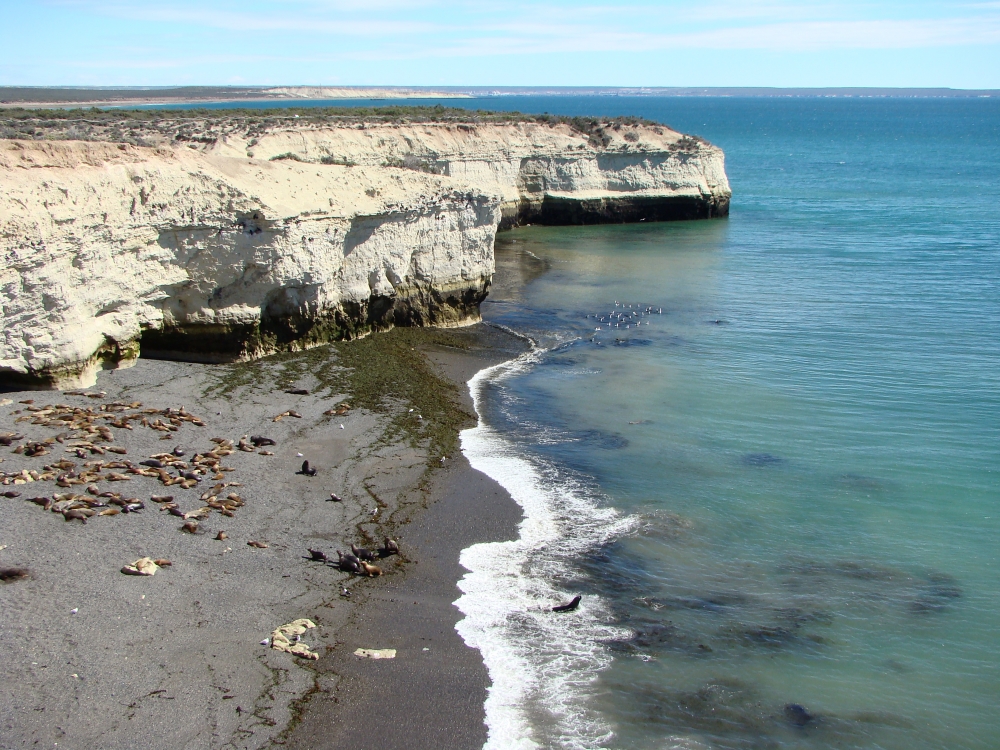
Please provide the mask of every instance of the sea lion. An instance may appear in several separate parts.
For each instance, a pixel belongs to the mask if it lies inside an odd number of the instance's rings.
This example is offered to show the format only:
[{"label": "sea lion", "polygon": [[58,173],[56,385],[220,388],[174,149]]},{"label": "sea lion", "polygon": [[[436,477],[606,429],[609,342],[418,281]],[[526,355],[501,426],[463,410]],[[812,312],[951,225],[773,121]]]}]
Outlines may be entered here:
[{"label": "sea lion", "polygon": [[197,533],[199,529],[199,524],[195,521],[191,521],[189,520],[184,523],[181,528],[182,531],[193,534]]},{"label": "sea lion", "polygon": [[338,564],[341,570],[346,572],[359,573],[361,572],[360,560],[352,554],[345,554],[338,550],[337,549],[338,559]]},{"label": "sea lion", "polygon": [[295,395],[309,395],[309,390],[302,388],[292,388],[290,389],[286,389],[284,393]]},{"label": "sea lion", "polygon": [[360,548],[352,543],[351,546],[352,553],[361,560],[368,561],[374,561],[375,555],[373,552],[365,548]]},{"label": "sea lion", "polygon": [[29,569],[21,568],[9,567],[11,568],[0,568],[0,582],[6,583],[10,583],[30,577]]},{"label": "sea lion", "polygon": [[582,596],[577,595],[567,604],[556,606],[552,608],[552,612],[570,612],[576,610],[582,600]]},{"label": "sea lion", "polygon": [[260,549],[265,549],[269,547],[268,543],[252,540],[251,540],[247,542],[248,547],[249,546]]},{"label": "sea lion", "polygon": [[14,491],[4,491],[6,492],[0,493],[0,497],[1,496],[5,498],[12,499],[20,497],[21,493]]},{"label": "sea lion", "polygon": [[250,442],[254,445],[258,447],[268,446],[272,446],[276,445],[276,441],[272,439],[262,436],[257,435],[257,436],[250,436]]},{"label": "sea lion", "polygon": [[311,477],[317,475],[317,469],[311,467],[308,460],[304,460],[301,467],[300,474]]},{"label": "sea lion", "polygon": [[360,565],[363,571],[370,577],[381,576],[383,573],[382,569],[375,565],[370,564],[364,561],[360,561]]},{"label": "sea lion", "polygon": [[397,542],[389,537],[385,537],[382,552],[384,556],[389,556],[395,554],[399,554],[399,546]]},{"label": "sea lion", "polygon": [[342,498],[336,494],[331,492],[330,495],[329,500],[331,501],[338,502],[342,502]]},{"label": "sea lion", "polygon": [[219,531],[215,537],[215,540],[223,541],[229,538],[225,531]]},{"label": "sea lion", "polygon": [[317,549],[309,549],[308,551],[310,554],[310,559],[314,561],[319,561],[326,562],[328,559],[327,555],[322,551]]}]

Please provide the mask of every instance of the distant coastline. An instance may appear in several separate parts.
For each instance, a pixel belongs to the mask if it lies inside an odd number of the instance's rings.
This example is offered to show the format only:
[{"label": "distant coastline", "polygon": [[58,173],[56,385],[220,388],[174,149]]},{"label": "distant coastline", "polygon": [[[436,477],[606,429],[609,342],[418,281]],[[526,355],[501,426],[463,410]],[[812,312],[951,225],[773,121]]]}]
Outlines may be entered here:
[{"label": "distant coastline", "polygon": [[50,87],[0,86],[0,108],[31,107],[149,106],[154,105],[271,101],[276,102],[352,99],[358,100],[472,98],[516,96],[677,97],[844,98],[1000,98],[1000,90],[990,89],[838,87],[831,88],[709,87],[411,87],[389,86],[255,86],[236,87],[216,86],[150,87]]}]

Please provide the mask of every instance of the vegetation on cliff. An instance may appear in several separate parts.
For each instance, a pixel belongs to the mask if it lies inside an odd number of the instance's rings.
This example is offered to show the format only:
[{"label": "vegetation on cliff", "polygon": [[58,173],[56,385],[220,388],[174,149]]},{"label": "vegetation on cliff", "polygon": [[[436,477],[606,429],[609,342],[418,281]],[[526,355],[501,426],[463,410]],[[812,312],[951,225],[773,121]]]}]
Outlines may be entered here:
[{"label": "vegetation on cliff", "polygon": [[611,141],[608,131],[645,126],[670,129],[667,125],[636,117],[604,118],[477,110],[439,106],[356,107],[257,109],[29,109],[19,108],[0,110],[0,138],[35,140],[78,140],[116,142],[152,146],[167,142],[211,145],[221,137],[233,135],[254,138],[276,129],[374,125],[387,124],[441,123],[459,125],[535,123],[548,126],[567,125],[573,130],[586,136],[594,147],[607,146]]}]

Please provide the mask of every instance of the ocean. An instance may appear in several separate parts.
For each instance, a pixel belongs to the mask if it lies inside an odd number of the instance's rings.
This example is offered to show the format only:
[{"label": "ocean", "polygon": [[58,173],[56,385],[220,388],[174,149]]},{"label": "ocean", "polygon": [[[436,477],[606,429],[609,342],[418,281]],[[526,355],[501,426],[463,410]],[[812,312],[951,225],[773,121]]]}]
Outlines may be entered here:
[{"label": "ocean", "polygon": [[[505,486],[526,512],[518,541],[473,546],[463,551],[459,633],[482,652],[493,682],[486,705],[491,748],[997,748],[1000,735],[1000,311],[1000,102],[989,100],[511,97],[453,104],[553,113],[644,116],[707,138],[724,149],[733,193],[731,216],[725,220],[595,227],[526,227],[497,236],[497,283],[483,307],[483,319],[532,338],[535,348],[517,360],[480,372],[470,383],[481,423],[461,436],[470,462]],[[579,593],[584,599],[575,613],[549,611]]]},{"label": "ocean", "polygon": [[[493,683],[485,706],[491,748],[852,748],[985,750],[1000,747],[1000,273],[1000,105],[996,99],[508,97],[390,102],[582,115],[647,117],[708,139],[725,150],[733,197],[729,219],[625,226],[523,228],[498,235],[496,284],[483,307],[483,319],[531,338],[534,349],[517,360],[480,372],[470,384],[481,423],[461,436],[470,462],[506,487],[526,513],[517,541],[470,546],[462,556],[459,634],[482,652]],[[584,597],[574,613],[550,611],[576,595]],[[373,102],[340,100],[310,104],[371,106]]]}]

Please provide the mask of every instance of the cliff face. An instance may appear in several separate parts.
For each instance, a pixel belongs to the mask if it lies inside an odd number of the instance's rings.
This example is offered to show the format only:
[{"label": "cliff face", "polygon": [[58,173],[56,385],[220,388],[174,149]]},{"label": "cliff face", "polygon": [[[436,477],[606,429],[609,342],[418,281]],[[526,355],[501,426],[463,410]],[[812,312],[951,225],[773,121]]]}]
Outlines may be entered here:
[{"label": "cliff face", "polygon": [[728,215],[730,193],[721,149],[660,126],[624,126],[604,130],[600,137],[584,135],[565,124],[551,126],[539,123],[446,125],[430,123],[421,125],[285,130],[248,141],[230,138],[216,146],[217,151],[261,159],[290,158],[305,162],[406,167],[449,177],[501,196],[502,228],[527,223],[567,224],[702,218]]},{"label": "cliff face", "polygon": [[493,242],[498,228],[524,222],[566,223],[725,216],[730,198],[720,150],[661,128],[639,127],[611,134],[598,145],[563,125],[397,125],[290,128],[252,138],[229,137],[198,147],[140,147],[117,143],[70,141],[0,141],[0,236],[3,339],[0,354],[0,383],[45,387],[92,385],[99,367],[127,366],[142,351],[145,355],[204,361],[234,360],[313,345],[399,324],[456,325],[475,320],[493,274]]}]

